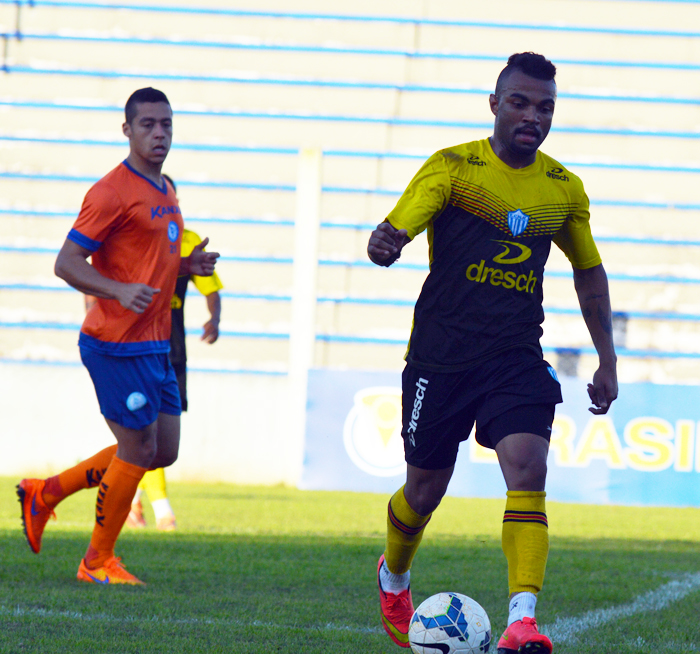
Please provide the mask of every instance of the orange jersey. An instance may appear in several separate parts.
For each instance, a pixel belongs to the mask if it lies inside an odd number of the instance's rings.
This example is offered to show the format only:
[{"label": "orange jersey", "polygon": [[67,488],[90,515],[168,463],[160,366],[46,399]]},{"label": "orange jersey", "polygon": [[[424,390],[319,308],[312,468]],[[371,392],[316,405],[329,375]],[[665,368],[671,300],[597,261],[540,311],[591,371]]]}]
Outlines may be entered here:
[{"label": "orange jersey", "polygon": [[125,356],[168,351],[171,326],[170,302],[174,292],[180,264],[182,234],[184,225],[176,196],[171,186],[164,179],[162,189],[133,169],[125,161],[95,184],[86,195],[79,215],[68,236],[70,240],[92,252],[92,264],[102,276],[124,283],[141,283],[160,290],[142,315],[126,309],[116,300],[98,298],[86,316],[80,333],[80,344],[111,355]]}]

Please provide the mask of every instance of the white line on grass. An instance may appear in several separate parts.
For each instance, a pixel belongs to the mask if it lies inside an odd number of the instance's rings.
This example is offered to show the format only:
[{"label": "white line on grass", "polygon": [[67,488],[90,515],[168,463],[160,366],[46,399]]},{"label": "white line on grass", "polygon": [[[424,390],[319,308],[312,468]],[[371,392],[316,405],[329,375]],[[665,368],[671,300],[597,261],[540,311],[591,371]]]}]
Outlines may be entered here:
[{"label": "white line on grass", "polygon": [[[13,607],[0,606],[0,617],[27,617],[60,618],[78,621],[91,621],[110,622],[120,624],[129,624],[142,623],[172,625],[211,625],[241,627],[256,627],[278,629],[283,628],[279,624],[256,621],[251,622],[240,620],[204,618],[186,618],[178,619],[162,618],[158,616],[145,617],[139,616],[116,616],[102,613],[98,614],[87,614],[76,611],[57,611],[49,609]],[[375,627],[354,627],[328,623],[324,625],[313,626],[305,625],[285,625],[284,629],[295,629],[307,631],[316,631],[347,632],[361,634],[384,634],[383,628]]]},{"label": "white line on grass", "polygon": [[578,617],[558,618],[550,625],[542,626],[541,631],[546,634],[554,641],[575,641],[577,634],[590,630],[612,621],[648,611],[659,611],[680,600],[700,587],[700,573],[690,573],[677,580],[672,581],[656,589],[639,596],[630,603],[614,607],[590,611]]},{"label": "white line on grass", "polygon": [[[554,641],[562,641],[575,642],[577,634],[616,620],[644,612],[661,610],[700,588],[700,573],[692,573],[682,577],[644,594],[627,604],[588,612],[579,617],[557,618],[552,625],[541,626],[541,632],[546,634]],[[28,617],[61,618],[79,621],[107,621],[120,624],[141,622],[154,624],[177,625],[218,625],[240,627],[255,627],[279,629],[281,625],[257,621],[247,622],[242,620],[195,618],[172,619],[155,616],[150,617],[132,616],[117,616],[105,614],[86,614],[76,611],[56,611],[47,609],[0,606],[0,617]],[[382,634],[384,629],[377,627],[355,627],[328,623],[324,625],[315,626],[293,625],[285,628],[315,631],[347,632],[361,634]],[[697,651],[697,646],[686,643],[683,647],[685,651]]]}]

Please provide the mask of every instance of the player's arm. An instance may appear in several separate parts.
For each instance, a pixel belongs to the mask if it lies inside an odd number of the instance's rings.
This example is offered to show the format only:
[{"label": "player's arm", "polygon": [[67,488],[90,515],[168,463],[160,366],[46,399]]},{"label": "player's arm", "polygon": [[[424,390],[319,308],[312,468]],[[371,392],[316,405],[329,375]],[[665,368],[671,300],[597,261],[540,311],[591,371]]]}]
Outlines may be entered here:
[{"label": "player's arm", "polygon": [[203,250],[209,241],[207,236],[202,242],[195,246],[191,254],[187,257],[181,257],[178,276],[187,275],[210,276],[214,273],[216,261],[219,257],[219,253],[207,252]]},{"label": "player's arm", "polygon": [[55,263],[54,271],[57,276],[82,293],[105,299],[115,299],[125,308],[138,313],[143,313],[150,303],[153,297],[159,290],[140,283],[129,284],[110,279],[100,274],[87,260],[92,252],[67,238],[59,253]]},{"label": "player's arm", "polygon": [[[427,160],[413,178],[390,214],[370,235],[367,251],[370,261],[381,266],[390,266],[400,257],[403,247],[426,228],[429,223],[445,208],[450,192],[450,178],[443,154],[437,152]],[[395,225],[404,226],[399,229]]]},{"label": "player's arm", "polygon": [[212,344],[219,338],[219,327],[221,311],[221,299],[218,290],[206,295],[206,302],[210,314],[210,318],[204,325],[204,331],[201,339],[207,343]]},{"label": "player's arm", "polygon": [[612,329],[612,314],[607,275],[602,264],[585,269],[573,268],[575,288],[584,319],[599,357],[599,366],[593,377],[593,383],[588,385],[588,391],[591,401],[595,406],[588,410],[595,414],[606,414],[612,402],[617,398],[618,390],[616,367],[617,358],[615,353]]}]

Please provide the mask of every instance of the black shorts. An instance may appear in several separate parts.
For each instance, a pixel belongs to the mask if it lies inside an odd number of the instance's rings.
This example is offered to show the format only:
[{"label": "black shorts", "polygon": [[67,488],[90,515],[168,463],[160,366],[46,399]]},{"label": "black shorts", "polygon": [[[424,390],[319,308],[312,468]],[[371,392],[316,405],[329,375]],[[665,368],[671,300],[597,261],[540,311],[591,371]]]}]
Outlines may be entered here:
[{"label": "black shorts", "polygon": [[182,411],[187,411],[188,407],[187,390],[187,368],[186,363],[174,363],[173,366],[175,372],[180,394],[181,404]]},{"label": "black shorts", "polygon": [[406,463],[422,469],[443,469],[455,464],[460,442],[467,440],[476,422],[476,439],[482,446],[493,449],[503,437],[513,433],[533,433],[549,439],[556,404],[562,402],[561,390],[554,369],[535,352],[524,347],[507,351],[467,371],[446,373],[420,370],[410,365],[405,366],[402,378],[403,394],[403,434]]}]

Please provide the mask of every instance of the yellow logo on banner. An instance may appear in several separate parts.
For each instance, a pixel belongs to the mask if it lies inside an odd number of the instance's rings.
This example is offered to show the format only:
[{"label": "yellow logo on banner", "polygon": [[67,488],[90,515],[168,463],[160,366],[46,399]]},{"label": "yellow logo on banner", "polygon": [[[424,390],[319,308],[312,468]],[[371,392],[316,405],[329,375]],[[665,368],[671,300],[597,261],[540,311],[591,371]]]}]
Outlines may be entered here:
[{"label": "yellow logo on banner", "polygon": [[345,448],[351,460],[363,471],[375,476],[393,476],[405,472],[403,440],[401,436],[402,415],[401,410],[401,389],[392,387],[370,387],[355,393],[353,406],[345,420],[343,434]]},{"label": "yellow logo on banner", "polygon": [[[562,414],[555,416],[550,443],[550,455],[558,467],[587,467],[596,461],[603,461],[609,469],[631,469],[650,472],[661,471],[672,467],[678,472],[700,472],[700,423],[685,419],[677,421],[675,425],[661,418],[650,416],[643,416],[632,419],[625,426],[623,440],[619,436],[610,416],[594,416],[587,421],[581,433],[577,434],[576,422],[569,416]],[[469,459],[476,463],[498,463],[495,451],[483,447],[476,442],[473,430],[469,440]]]}]

